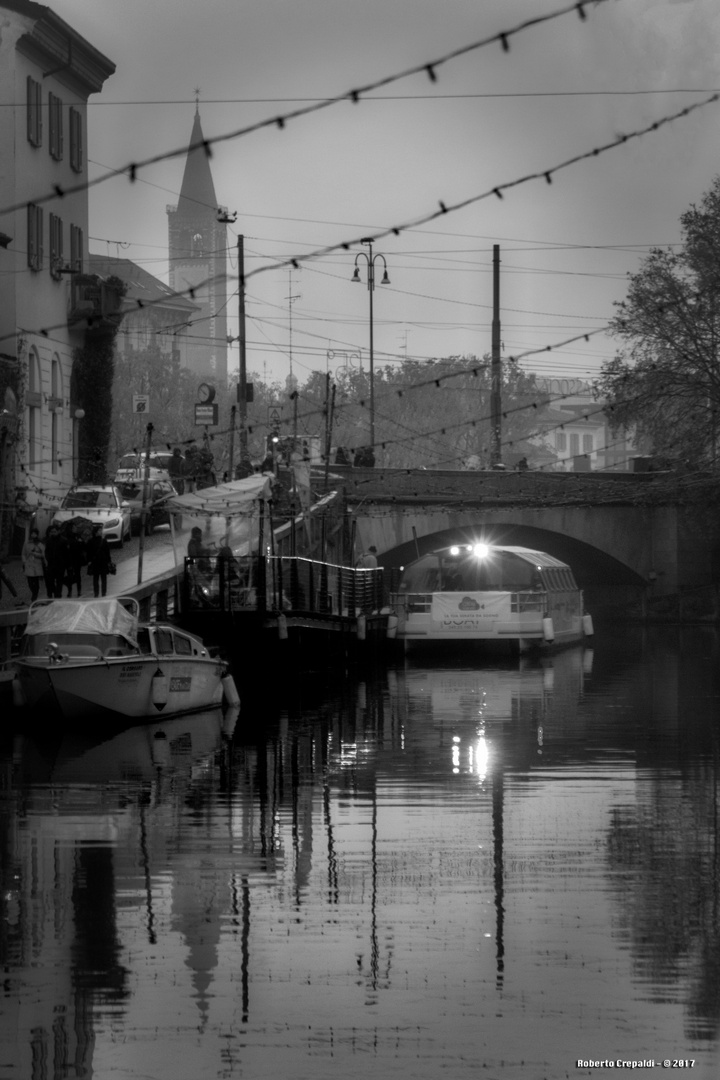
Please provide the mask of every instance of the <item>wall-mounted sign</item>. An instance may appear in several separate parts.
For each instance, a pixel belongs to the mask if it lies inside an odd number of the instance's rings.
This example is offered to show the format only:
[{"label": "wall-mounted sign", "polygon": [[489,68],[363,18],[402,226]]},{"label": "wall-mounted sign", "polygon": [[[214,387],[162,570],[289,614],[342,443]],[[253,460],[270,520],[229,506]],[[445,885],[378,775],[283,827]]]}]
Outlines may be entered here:
[{"label": "wall-mounted sign", "polygon": [[219,417],[219,406],[216,404],[195,404],[195,425],[217,425]]},{"label": "wall-mounted sign", "polygon": [[132,400],[133,404],[132,411],[135,413],[140,413],[144,414],[149,412],[149,395],[141,394],[134,394]]}]

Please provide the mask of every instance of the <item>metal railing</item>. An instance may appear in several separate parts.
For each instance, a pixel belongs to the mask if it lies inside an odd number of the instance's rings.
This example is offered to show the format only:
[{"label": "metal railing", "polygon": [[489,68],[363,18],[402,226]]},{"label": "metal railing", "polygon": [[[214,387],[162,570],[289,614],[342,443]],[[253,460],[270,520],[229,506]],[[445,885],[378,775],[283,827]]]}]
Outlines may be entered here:
[{"label": "metal railing", "polygon": [[296,556],[241,557],[203,556],[196,558],[186,558],[183,588],[183,606],[190,610],[213,609],[224,611],[276,611],[324,615],[347,615],[380,610],[387,600],[382,568],[369,569],[353,568]]}]

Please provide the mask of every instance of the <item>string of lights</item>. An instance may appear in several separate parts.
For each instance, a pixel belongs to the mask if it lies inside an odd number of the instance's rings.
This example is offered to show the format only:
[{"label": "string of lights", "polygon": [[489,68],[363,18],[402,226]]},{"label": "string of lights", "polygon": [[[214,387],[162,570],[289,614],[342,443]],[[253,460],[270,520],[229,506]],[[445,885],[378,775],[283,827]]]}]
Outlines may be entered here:
[{"label": "string of lights", "polygon": [[[127,174],[131,182],[135,181],[140,170],[161,162],[184,156],[195,149],[202,149],[210,157],[213,145],[237,139],[267,128],[284,129],[289,122],[344,102],[357,104],[375,91],[418,74],[425,74],[432,83],[436,83],[438,69],[456,59],[492,45],[500,44],[504,53],[509,53],[512,39],[530,28],[554,21],[570,14],[576,14],[584,21],[587,17],[586,7],[591,0],[581,0],[561,9],[527,19],[513,27],[454,49],[432,60],[423,62],[342,93],[287,112],[196,143],[160,153],[136,162],[131,162],[100,177],[63,188],[56,184],[49,193],[33,199],[37,206],[54,199],[86,190],[115,177]],[[24,201],[0,209],[0,214],[11,213],[27,205]],[[592,0],[594,7],[609,0]]]},{"label": "string of lights", "polygon": [[[493,197],[504,198],[504,192],[533,181],[542,180],[549,184],[555,174],[583,161],[594,159],[633,140],[640,139],[672,122],[688,116],[695,111],[720,100],[720,93],[668,115],[630,133],[620,135],[609,142],[588,151],[577,154],[548,169],[530,173],[454,203],[439,202],[439,208],[406,222],[377,230],[373,235],[340,242],[280,261],[262,265],[245,273],[244,282],[258,275],[286,267],[300,268],[301,263],[310,262],[340,251],[348,252],[369,238],[374,242],[433,221],[448,214],[460,211],[480,201]],[[225,275],[212,275],[206,280],[182,290],[174,291],[164,298],[165,303],[172,296],[187,296],[192,300],[200,289],[210,285]],[[59,329],[62,323],[35,331],[45,337],[54,329]],[[149,307],[160,301],[143,302],[139,299],[135,301],[138,308]],[[0,339],[6,340],[14,336],[10,333]]]}]

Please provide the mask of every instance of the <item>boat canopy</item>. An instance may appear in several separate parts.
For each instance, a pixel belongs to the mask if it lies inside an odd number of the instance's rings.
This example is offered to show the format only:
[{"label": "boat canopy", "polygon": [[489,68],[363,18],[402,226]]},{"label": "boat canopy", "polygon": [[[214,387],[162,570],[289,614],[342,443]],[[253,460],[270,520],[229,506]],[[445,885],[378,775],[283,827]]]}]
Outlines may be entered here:
[{"label": "boat canopy", "polygon": [[44,634],[77,633],[111,635],[119,635],[137,647],[138,612],[137,601],[132,601],[136,607],[131,611],[117,598],[103,598],[86,601],[59,599],[32,605],[29,611],[26,631],[27,635]]}]

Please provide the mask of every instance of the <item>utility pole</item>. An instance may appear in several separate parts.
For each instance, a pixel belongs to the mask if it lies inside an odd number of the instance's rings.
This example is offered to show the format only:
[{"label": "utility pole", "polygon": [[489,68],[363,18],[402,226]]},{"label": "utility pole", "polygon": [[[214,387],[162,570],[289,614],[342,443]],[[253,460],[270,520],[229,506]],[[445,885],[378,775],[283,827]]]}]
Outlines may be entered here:
[{"label": "utility pole", "polygon": [[500,245],[493,245],[493,307],[491,357],[491,448],[490,456],[491,466],[495,466],[501,464],[501,419],[502,411],[501,392],[502,378],[501,355],[500,300]]},{"label": "utility pole", "polygon": [[153,428],[153,424],[148,422],[146,430],[145,458],[142,485],[142,504],[140,526],[137,585],[142,584],[143,565],[145,538],[149,510],[147,506],[149,491],[150,458]]},{"label": "utility pole", "polygon": [[239,457],[241,467],[247,470],[246,476],[252,472],[248,449],[247,414],[247,375],[246,352],[245,297],[244,237],[244,235],[238,235],[237,246],[239,287],[238,294],[238,308],[239,328],[238,332],[239,348]]}]

